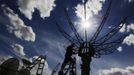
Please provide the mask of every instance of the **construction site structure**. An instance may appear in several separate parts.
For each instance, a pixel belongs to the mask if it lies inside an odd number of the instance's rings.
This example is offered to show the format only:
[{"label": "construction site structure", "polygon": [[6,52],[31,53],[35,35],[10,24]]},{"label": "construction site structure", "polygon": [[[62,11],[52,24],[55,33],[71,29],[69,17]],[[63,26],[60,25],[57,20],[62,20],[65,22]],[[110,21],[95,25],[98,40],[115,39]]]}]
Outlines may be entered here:
[{"label": "construction site structure", "polygon": [[73,60],[69,61],[65,66],[65,68],[61,69],[58,74],[59,75],[76,75],[77,74],[76,63],[76,58],[74,56]]},{"label": "construction site structure", "polygon": [[84,75],[88,75],[90,70],[90,64],[92,60],[92,58],[95,54],[95,51],[93,46],[91,46],[93,45],[87,42],[83,42],[79,48],[78,52],[78,56],[80,56],[82,61],[81,68],[81,74]]},{"label": "construction site structure", "polygon": [[19,60],[15,58],[13,58],[9,59],[2,64],[1,63],[0,70],[0,75],[31,75],[31,71],[37,64],[38,67],[36,73],[36,75],[42,75],[43,74],[43,70],[45,65],[46,60],[46,56],[40,56],[37,58],[32,62],[29,61],[25,59],[22,59],[23,63],[23,65],[21,69],[19,70],[18,71],[19,65]]},{"label": "construction site structure", "polygon": [[[124,34],[117,37],[119,38],[113,38],[118,32],[125,24],[127,20],[127,17],[122,17],[119,23],[116,24],[114,28],[109,30],[106,34],[102,35],[99,34],[102,32],[103,27],[104,27],[107,20],[109,16],[112,6],[112,0],[110,0],[109,5],[107,9],[105,14],[103,16],[100,23],[92,37],[88,38],[87,33],[88,33],[86,29],[85,29],[84,33],[85,32],[84,36],[86,37],[83,38],[81,37],[76,28],[74,23],[72,21],[70,17],[66,8],[64,10],[65,16],[67,20],[69,26],[72,32],[72,34],[71,35],[65,31],[57,21],[56,24],[59,31],[62,35],[65,38],[71,43],[73,43],[78,50],[76,54],[78,54],[79,57],[81,57],[82,64],[81,65],[81,75],[90,75],[90,64],[91,62],[93,57],[95,58],[99,58],[103,55],[107,55],[112,53],[116,51],[117,47],[119,47],[119,46],[122,42],[127,35],[128,37],[128,33],[126,34]],[[85,18],[86,20],[86,1],[88,0],[85,0],[84,4],[83,4],[84,6],[84,10]],[[63,73],[65,75],[67,74],[65,73]],[[62,75],[62,70],[61,73],[61,75]]]}]

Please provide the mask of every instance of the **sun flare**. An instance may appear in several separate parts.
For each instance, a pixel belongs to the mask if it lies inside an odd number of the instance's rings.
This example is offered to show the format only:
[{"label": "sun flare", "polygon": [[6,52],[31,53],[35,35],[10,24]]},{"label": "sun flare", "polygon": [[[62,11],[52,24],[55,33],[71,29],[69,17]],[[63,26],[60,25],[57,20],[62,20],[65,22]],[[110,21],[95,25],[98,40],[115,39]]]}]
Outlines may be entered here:
[{"label": "sun flare", "polygon": [[81,21],[81,26],[85,29],[87,29],[91,27],[90,22],[88,20],[85,20]]}]

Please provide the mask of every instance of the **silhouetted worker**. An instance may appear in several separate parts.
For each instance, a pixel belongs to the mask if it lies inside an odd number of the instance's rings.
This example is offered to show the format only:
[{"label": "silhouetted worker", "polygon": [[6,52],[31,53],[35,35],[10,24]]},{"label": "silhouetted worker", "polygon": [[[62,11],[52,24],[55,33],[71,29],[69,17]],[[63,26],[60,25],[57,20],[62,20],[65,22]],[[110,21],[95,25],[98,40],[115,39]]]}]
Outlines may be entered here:
[{"label": "silhouetted worker", "polygon": [[65,57],[64,61],[61,67],[61,73],[62,71],[65,67],[70,61],[73,61],[72,55],[77,53],[73,51],[75,50],[74,47],[74,43],[73,43],[67,47]]},{"label": "silhouetted worker", "polygon": [[70,75],[76,75],[76,58],[74,57],[72,62],[71,65],[72,68],[70,70]]},{"label": "silhouetted worker", "polygon": [[77,74],[73,71],[75,70],[70,70],[70,75],[75,75]]},{"label": "silhouetted worker", "polygon": [[78,50],[78,55],[81,56],[82,54],[82,50],[84,47],[85,42],[84,44],[84,42],[80,44],[80,46]]}]

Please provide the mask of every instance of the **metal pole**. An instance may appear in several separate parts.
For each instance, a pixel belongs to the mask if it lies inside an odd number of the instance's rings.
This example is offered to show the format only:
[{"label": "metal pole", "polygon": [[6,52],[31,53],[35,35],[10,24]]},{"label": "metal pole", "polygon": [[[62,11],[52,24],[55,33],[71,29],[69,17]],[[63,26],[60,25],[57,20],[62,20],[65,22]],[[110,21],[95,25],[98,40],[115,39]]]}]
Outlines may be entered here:
[{"label": "metal pole", "polygon": [[[90,68],[91,56],[90,57],[89,53],[88,49],[89,51],[88,46],[87,33],[86,27],[85,30],[84,37],[85,35],[84,39],[85,37],[85,44],[83,49],[86,50],[82,52],[83,55],[81,57],[82,62],[81,67],[81,75],[90,75],[89,71],[90,73]],[[84,5],[84,11],[85,21],[86,19],[86,0],[85,0]]]}]

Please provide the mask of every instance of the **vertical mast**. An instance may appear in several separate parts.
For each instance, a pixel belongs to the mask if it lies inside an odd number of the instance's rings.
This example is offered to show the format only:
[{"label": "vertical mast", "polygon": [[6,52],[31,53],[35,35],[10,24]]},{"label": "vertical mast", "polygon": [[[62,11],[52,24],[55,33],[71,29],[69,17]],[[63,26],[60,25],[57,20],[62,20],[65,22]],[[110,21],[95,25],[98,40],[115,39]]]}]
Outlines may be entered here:
[{"label": "vertical mast", "polygon": [[[84,0],[84,5],[83,3],[84,7],[84,12],[85,22],[86,20],[86,0]],[[85,29],[85,41],[86,47],[87,47],[87,32],[86,27]],[[88,50],[86,49],[88,48],[85,48],[86,52]]]}]

